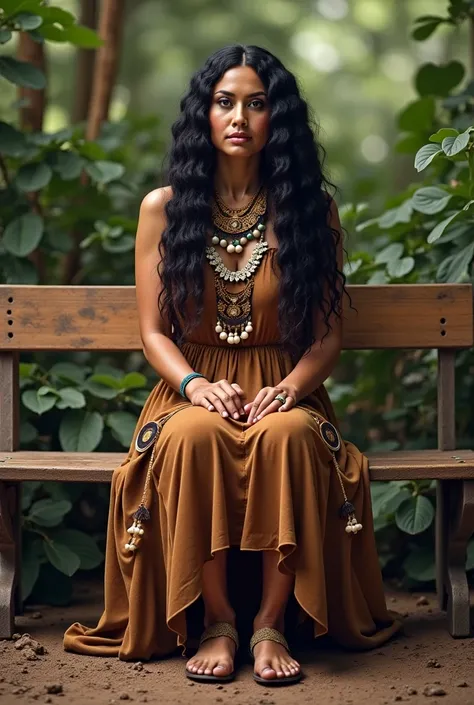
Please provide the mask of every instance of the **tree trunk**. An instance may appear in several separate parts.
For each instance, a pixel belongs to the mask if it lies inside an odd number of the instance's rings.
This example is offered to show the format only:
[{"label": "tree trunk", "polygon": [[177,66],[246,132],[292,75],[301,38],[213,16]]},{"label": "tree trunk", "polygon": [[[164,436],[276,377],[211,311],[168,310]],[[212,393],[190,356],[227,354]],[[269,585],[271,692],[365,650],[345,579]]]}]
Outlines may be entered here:
[{"label": "tree trunk", "polygon": [[[79,48],[77,52],[77,60],[74,104],[72,112],[71,120],[73,124],[85,121],[87,118],[91,96],[95,61],[95,50]],[[98,6],[97,0],[81,0],[81,9],[79,23],[95,30],[97,26]]]},{"label": "tree trunk", "polygon": [[[46,91],[22,87],[18,87],[18,96],[20,100],[24,100],[27,104],[20,108],[20,125],[21,129],[31,130],[35,131],[42,130],[44,114],[46,102]],[[44,45],[34,41],[26,32],[19,32],[18,59],[30,63],[46,74],[46,62],[44,50]]]},{"label": "tree trunk", "polygon": [[95,140],[99,134],[101,123],[107,119],[112,92],[117,72],[120,53],[125,2],[124,0],[103,0],[103,7],[100,18],[99,34],[105,43],[98,50],[87,126],[86,139]]},{"label": "tree trunk", "polygon": [[[110,102],[119,62],[124,14],[125,0],[102,0],[99,27],[99,34],[105,43],[100,47],[95,58],[92,87],[87,122],[86,139],[95,140],[99,135],[102,122],[107,119],[109,110]],[[62,280],[63,284],[77,283],[81,279],[80,268],[80,249],[81,233],[77,231],[72,231],[74,246],[65,258],[63,267]],[[83,185],[87,184],[87,176],[85,172],[81,178]]]}]

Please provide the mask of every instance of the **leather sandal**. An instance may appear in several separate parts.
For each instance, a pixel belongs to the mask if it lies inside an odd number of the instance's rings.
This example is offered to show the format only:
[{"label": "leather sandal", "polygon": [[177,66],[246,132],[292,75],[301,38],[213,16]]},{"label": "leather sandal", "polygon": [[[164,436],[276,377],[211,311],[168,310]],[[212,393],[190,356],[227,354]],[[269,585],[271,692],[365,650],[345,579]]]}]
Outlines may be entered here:
[{"label": "leather sandal", "polygon": [[[225,636],[228,637],[234,641],[237,651],[239,647],[239,639],[237,630],[229,623],[225,622],[218,622],[205,629],[200,639],[199,646],[209,639]],[[185,672],[186,677],[196,681],[214,683],[222,683],[232,681],[235,677],[235,670],[228,674],[221,676],[217,676],[210,674],[200,674],[191,672],[186,667]]]},{"label": "leather sandal", "polygon": [[[272,641],[282,645],[290,654],[290,650],[287,642],[283,634],[279,631],[275,629],[266,627],[258,630],[254,633],[250,641],[250,653],[253,659],[254,657],[253,651],[256,645],[262,641]],[[266,686],[281,686],[295,684],[301,680],[303,675],[300,671],[297,675],[285,676],[281,678],[277,677],[269,679],[266,679],[254,672],[253,675],[254,680],[259,684]]]}]

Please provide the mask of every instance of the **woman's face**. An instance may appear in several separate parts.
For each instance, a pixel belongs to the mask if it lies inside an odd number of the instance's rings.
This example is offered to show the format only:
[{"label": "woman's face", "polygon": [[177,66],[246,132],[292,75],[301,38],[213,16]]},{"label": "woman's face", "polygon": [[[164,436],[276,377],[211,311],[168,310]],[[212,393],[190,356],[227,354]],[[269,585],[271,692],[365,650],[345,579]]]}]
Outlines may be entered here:
[{"label": "woman's face", "polygon": [[219,150],[231,156],[249,157],[261,151],[267,142],[269,125],[270,110],[265,89],[257,73],[250,66],[239,66],[228,70],[216,84],[214,88],[209,115],[212,144]]}]

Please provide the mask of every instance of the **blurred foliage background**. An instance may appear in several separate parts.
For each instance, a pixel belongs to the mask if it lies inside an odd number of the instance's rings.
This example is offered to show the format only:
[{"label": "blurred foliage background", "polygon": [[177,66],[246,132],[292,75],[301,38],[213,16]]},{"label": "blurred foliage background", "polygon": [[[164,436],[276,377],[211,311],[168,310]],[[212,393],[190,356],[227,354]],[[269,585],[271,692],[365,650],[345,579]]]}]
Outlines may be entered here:
[{"label": "blurred foliage background", "polygon": [[[0,0],[0,282],[52,284],[133,284],[134,235],[140,199],[161,182],[170,129],[191,74],[214,49],[236,41],[270,48],[297,76],[319,126],[318,136],[327,151],[327,171],[339,188],[337,199],[347,234],[347,276],[351,283],[471,281],[474,252],[470,207],[473,198],[472,143],[474,79],[473,2],[469,0],[231,0],[224,5],[216,0],[56,0]],[[128,447],[141,407],[157,378],[140,353],[112,356],[87,353],[26,355],[21,358],[21,446],[28,449],[124,451]],[[345,435],[365,450],[436,447],[436,352],[363,351],[345,352],[328,386]],[[101,570],[109,487],[25,482],[24,497],[23,597],[65,604],[71,597],[71,576],[79,570]],[[431,482],[399,483],[373,483],[374,518],[380,558],[386,578],[413,588],[434,581],[434,488]],[[458,358],[458,446],[472,446],[473,356],[470,350]],[[99,34],[107,39],[112,63],[104,61]],[[468,568],[474,569],[474,546],[469,545]],[[46,587],[53,577],[57,588],[53,595]]]}]

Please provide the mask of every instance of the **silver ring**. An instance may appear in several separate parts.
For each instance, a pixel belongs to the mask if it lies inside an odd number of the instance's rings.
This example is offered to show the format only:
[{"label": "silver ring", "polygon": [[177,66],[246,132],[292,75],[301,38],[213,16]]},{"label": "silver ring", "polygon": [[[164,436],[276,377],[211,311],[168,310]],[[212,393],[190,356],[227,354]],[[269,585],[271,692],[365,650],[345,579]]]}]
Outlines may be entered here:
[{"label": "silver ring", "polygon": [[281,394],[278,394],[274,399],[279,401],[283,404],[287,403],[286,402],[286,398]]}]

